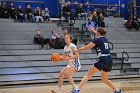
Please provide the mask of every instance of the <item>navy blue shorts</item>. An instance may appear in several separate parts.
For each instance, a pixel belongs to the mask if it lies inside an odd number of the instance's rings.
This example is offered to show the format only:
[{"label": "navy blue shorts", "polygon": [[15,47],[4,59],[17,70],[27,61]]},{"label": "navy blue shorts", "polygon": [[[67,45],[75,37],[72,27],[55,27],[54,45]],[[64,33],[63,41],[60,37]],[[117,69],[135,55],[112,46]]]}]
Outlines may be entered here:
[{"label": "navy blue shorts", "polygon": [[101,71],[102,70],[106,72],[110,72],[112,69],[112,59],[110,55],[106,56],[103,56],[99,57],[99,61],[98,59],[97,63],[94,64],[95,67]]}]

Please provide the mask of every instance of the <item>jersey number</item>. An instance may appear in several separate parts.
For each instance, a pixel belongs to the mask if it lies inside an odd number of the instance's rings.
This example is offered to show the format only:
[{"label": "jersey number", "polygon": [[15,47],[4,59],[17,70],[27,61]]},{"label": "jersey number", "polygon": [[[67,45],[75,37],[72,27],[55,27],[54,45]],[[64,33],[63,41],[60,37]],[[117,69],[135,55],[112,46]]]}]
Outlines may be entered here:
[{"label": "jersey number", "polygon": [[109,49],[109,47],[108,43],[104,43],[105,47],[105,49]]}]

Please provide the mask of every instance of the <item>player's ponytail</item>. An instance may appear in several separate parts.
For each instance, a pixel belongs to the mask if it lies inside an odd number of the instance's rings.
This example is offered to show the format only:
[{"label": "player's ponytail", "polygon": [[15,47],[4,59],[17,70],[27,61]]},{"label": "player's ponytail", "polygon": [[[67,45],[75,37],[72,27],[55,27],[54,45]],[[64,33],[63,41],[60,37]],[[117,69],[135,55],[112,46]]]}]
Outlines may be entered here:
[{"label": "player's ponytail", "polygon": [[100,34],[101,36],[105,36],[106,35],[106,31],[102,28],[101,27],[97,29],[99,30],[97,30]]}]

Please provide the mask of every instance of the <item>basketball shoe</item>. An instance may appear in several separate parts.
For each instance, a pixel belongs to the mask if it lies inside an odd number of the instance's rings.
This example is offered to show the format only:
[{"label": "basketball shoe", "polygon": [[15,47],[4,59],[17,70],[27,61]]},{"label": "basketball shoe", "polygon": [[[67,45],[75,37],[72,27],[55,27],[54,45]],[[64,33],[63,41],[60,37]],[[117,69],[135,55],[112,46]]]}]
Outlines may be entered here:
[{"label": "basketball shoe", "polygon": [[114,93],[122,93],[120,89],[119,91],[115,91]]}]

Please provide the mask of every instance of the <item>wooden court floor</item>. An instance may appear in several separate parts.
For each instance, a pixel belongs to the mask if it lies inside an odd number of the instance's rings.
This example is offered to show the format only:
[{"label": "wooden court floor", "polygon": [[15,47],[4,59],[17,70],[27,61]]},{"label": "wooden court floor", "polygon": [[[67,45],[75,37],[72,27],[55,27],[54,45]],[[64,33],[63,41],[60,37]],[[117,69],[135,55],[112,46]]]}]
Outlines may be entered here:
[{"label": "wooden court floor", "polygon": [[[2,88],[1,86],[0,91],[0,93],[51,93],[51,90],[56,88],[56,84],[47,84],[49,85],[45,84],[47,85],[38,85],[26,86],[28,85],[24,86],[15,86],[7,88],[7,87]],[[114,84],[117,86],[122,89],[122,93],[140,93],[140,77],[139,79],[134,79],[120,80],[116,80],[114,81],[113,79]],[[100,81],[89,81],[84,87],[81,91],[80,93],[113,93],[113,92],[110,88]],[[65,84],[64,86],[63,84],[63,87],[61,91],[63,91],[60,93],[72,93],[70,92],[71,90],[71,86],[69,84]]]}]

